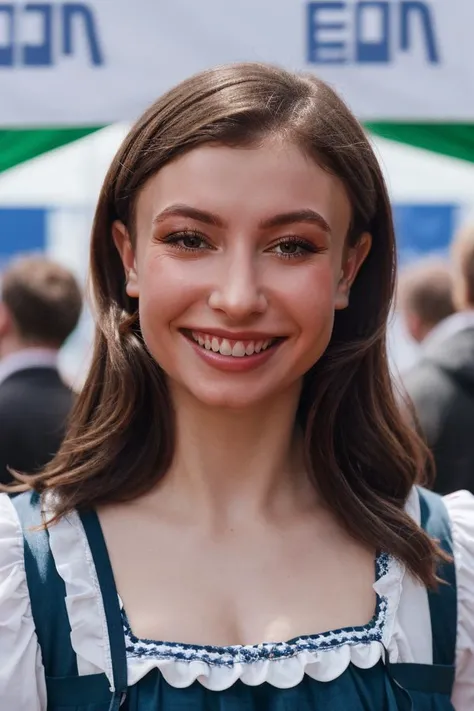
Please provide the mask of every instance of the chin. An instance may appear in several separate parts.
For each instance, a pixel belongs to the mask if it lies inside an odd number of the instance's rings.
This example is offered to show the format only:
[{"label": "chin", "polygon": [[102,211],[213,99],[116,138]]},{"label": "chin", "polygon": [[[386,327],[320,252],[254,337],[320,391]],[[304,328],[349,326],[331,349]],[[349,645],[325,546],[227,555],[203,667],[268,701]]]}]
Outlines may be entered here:
[{"label": "chin", "polygon": [[190,393],[196,401],[205,407],[220,410],[225,410],[238,412],[242,412],[251,408],[254,408],[266,401],[268,396],[266,397],[262,395],[261,397],[254,393],[245,392],[227,391],[221,389],[217,392],[213,391],[195,391]]},{"label": "chin", "polygon": [[256,385],[237,383],[210,382],[206,383],[202,378],[189,383],[181,382],[180,389],[186,393],[186,398],[191,397],[195,404],[200,405],[205,408],[220,410],[237,411],[242,412],[246,410],[257,408],[277,396],[278,392],[277,388],[267,387],[263,388]]}]

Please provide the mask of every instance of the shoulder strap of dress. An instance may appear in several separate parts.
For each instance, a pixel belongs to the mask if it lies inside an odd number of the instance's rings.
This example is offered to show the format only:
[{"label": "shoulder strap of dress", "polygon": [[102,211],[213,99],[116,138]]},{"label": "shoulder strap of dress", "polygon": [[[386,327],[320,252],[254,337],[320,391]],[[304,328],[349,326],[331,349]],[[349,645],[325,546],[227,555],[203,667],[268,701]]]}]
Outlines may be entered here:
[{"label": "shoulder strap of dress", "polygon": [[431,538],[436,539],[442,550],[451,557],[451,561],[447,562],[441,561],[437,570],[437,574],[441,581],[437,589],[428,591],[433,643],[433,664],[455,666],[457,623],[457,603],[456,572],[453,554],[453,543],[450,518],[447,509],[441,496],[425,489],[418,487],[421,515],[421,526]]},{"label": "shoulder strap of dress", "polygon": [[59,677],[74,676],[78,675],[77,660],[70,639],[71,630],[65,601],[66,593],[64,582],[58,573],[50,547],[49,533],[43,526],[44,521],[39,495],[34,492],[26,492],[11,499],[22,528],[24,540],[24,557],[26,576],[31,604],[32,614],[41,651],[46,677]]},{"label": "shoulder strap of dress", "polygon": [[113,696],[109,711],[117,711],[127,694],[127,662],[125,638],[119,599],[109,555],[99,519],[95,511],[91,510],[81,514],[81,519],[87,539],[96,570],[106,618],[110,645],[113,677]]}]

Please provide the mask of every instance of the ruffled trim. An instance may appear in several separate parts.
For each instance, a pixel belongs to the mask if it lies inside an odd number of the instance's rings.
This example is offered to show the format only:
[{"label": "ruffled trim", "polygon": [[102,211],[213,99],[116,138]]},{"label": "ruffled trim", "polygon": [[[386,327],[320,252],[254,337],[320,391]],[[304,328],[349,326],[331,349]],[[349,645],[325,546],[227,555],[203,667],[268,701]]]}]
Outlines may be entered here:
[{"label": "ruffled trim", "polygon": [[[184,645],[141,640],[134,636],[124,614],[124,631],[126,640],[128,669],[128,684],[132,686],[154,669],[159,669],[165,680],[173,687],[180,688],[190,686],[196,681],[209,689],[217,691],[229,688],[238,680],[250,686],[268,683],[278,688],[290,688],[299,684],[305,674],[316,680],[324,682],[332,681],[343,673],[350,664],[360,668],[371,668],[384,658],[387,649],[391,660],[398,657],[393,631],[402,587],[404,568],[391,556],[383,554],[377,558],[376,581],[373,586],[377,596],[376,612],[372,620],[365,626],[343,629],[295,639],[288,642],[249,646],[219,647]],[[112,685],[113,681],[110,649],[104,610],[95,568],[82,524],[77,514],[71,514],[50,528],[51,546],[58,570],[66,585],[66,601],[71,627],[71,641],[77,656],[80,675],[105,672]]]},{"label": "ruffled trim", "polygon": [[384,649],[389,643],[401,591],[402,567],[386,553],[377,558],[377,573],[374,587],[377,597],[377,605],[374,617],[367,625],[331,631],[313,636],[303,636],[288,642],[220,647],[170,643],[139,639],[134,636],[124,612],[123,616],[127,653],[129,660],[129,683],[134,684],[152,669],[158,668],[167,682],[174,687],[186,687],[197,681],[207,688],[218,691],[227,688],[239,680],[248,685],[254,686],[265,682],[279,688],[289,688],[298,685],[305,674],[319,681],[330,681],[341,675],[351,663],[360,668],[373,667],[384,656]]},{"label": "ruffled trim", "polygon": [[24,541],[20,523],[12,503],[6,494],[0,494],[0,624],[2,628],[2,644],[0,648],[8,649],[9,656],[13,653],[17,655],[17,650],[6,645],[5,632],[14,633],[19,629],[20,625],[25,624],[29,629],[28,637],[32,638],[35,634],[24,562]]},{"label": "ruffled trim", "polygon": [[[66,589],[66,605],[71,628],[71,642],[77,658],[79,676],[105,672],[113,690],[113,676],[111,654],[105,613],[99,584],[92,556],[80,518],[77,513],[74,512],[62,518],[49,529],[51,550],[56,564],[57,571],[64,581]],[[52,509],[52,503],[44,509],[48,518],[48,508]]]},{"label": "ruffled trim", "polygon": [[456,660],[456,678],[452,700],[456,709],[474,709],[474,496],[466,491],[459,491],[444,498],[451,519],[456,575],[458,606],[458,618]]},{"label": "ruffled trim", "polygon": [[[24,545],[22,531],[16,512],[10,499],[6,494],[0,494],[0,568],[1,576],[0,581],[2,596],[7,601],[13,599],[22,601],[22,615],[32,615],[29,609],[29,598],[24,565]],[[2,616],[2,622],[6,621]]]},{"label": "ruffled trim", "polygon": [[449,495],[444,498],[451,520],[454,554],[456,569],[456,579],[458,602],[458,636],[457,645],[458,651],[467,650],[474,652],[474,496],[466,491],[460,491]]},{"label": "ruffled trim", "polygon": [[16,511],[7,494],[0,494],[0,685],[0,696],[3,708],[29,709],[33,711],[41,711],[46,708],[46,692],[44,670],[32,615],[24,562],[24,539]]},{"label": "ruffled trim", "polygon": [[376,665],[383,655],[383,646],[380,642],[362,643],[353,646],[347,645],[321,652],[302,651],[291,657],[246,663],[238,662],[230,666],[217,666],[201,661],[182,661],[175,659],[156,660],[129,658],[129,684],[133,685],[146,675],[153,669],[158,669],[168,684],[176,688],[188,687],[197,681],[206,688],[215,691],[221,691],[229,688],[238,680],[249,686],[255,686],[265,683],[281,689],[295,687],[301,682],[305,674],[318,681],[329,682],[340,676],[351,663],[360,668],[370,668]]},{"label": "ruffled trim", "polygon": [[[401,624],[400,615],[401,603],[406,601],[403,592],[410,588],[408,604],[412,599],[413,594],[418,595],[418,591],[413,590],[418,586],[424,595],[420,610],[427,606],[426,592],[422,586],[408,574],[404,565],[398,560],[391,558],[390,569],[375,585],[376,592],[390,601],[388,605],[386,619],[383,632],[383,643],[388,655],[388,659],[391,663],[406,662],[414,662],[410,642]],[[416,523],[420,524],[420,506],[418,490],[413,486],[405,504],[405,511]]]}]

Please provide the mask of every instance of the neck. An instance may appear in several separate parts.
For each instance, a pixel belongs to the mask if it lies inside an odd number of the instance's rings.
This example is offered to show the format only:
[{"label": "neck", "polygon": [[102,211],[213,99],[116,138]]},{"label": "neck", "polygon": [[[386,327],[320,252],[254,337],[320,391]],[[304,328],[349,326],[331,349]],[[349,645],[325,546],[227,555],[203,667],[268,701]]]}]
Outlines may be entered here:
[{"label": "neck", "polygon": [[174,462],[160,486],[160,496],[167,507],[183,512],[183,506],[189,510],[186,515],[206,519],[210,525],[217,526],[247,520],[249,516],[283,514],[285,510],[308,506],[315,498],[315,493],[305,473],[303,462],[302,434],[295,425],[300,390],[281,394],[277,398],[246,411],[219,410],[203,406],[184,393],[174,393],[177,438]]},{"label": "neck", "polygon": [[8,336],[0,340],[0,359],[5,358],[24,351],[41,349],[42,350],[47,350],[53,352],[57,352],[57,349],[52,347],[51,344],[47,344],[31,340],[24,340],[16,336]]}]

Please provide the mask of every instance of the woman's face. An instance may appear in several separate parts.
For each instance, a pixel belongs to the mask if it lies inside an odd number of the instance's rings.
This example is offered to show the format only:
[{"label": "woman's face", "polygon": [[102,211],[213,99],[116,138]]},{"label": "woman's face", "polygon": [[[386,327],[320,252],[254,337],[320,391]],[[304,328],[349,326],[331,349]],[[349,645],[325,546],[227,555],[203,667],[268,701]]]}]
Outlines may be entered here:
[{"label": "woman's face", "polygon": [[302,377],[324,352],[330,340],[335,310],[347,306],[350,286],[370,247],[370,236],[366,234],[355,248],[349,249],[345,243],[351,218],[351,204],[340,180],[319,167],[292,144],[274,140],[253,149],[206,145],[195,149],[165,166],[148,181],[138,198],[136,214],[136,238],[133,250],[123,224],[114,223],[114,237],[128,275],[127,294],[139,298],[140,326],[149,351],[169,377],[171,389],[179,387],[206,405],[234,408],[249,407],[288,390],[299,389]]}]

